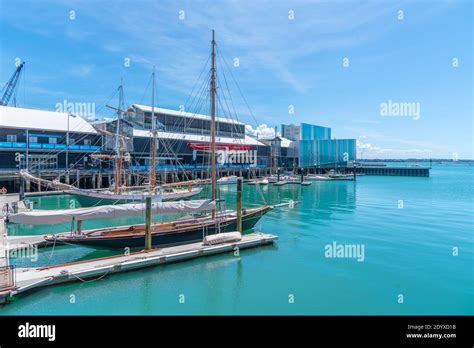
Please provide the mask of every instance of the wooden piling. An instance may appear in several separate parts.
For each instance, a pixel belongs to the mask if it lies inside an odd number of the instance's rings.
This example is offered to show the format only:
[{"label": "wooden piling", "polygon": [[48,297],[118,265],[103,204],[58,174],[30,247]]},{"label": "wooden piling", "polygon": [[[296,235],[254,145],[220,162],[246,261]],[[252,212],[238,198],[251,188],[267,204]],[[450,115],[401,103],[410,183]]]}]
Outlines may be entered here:
[{"label": "wooden piling", "polygon": [[237,200],[236,211],[237,215],[236,228],[237,231],[242,232],[242,177],[237,178]]},{"label": "wooden piling", "polygon": [[151,234],[152,216],[151,212],[152,208],[152,198],[150,197],[146,197],[146,215],[145,236],[145,249],[149,251],[152,247],[152,236]]}]

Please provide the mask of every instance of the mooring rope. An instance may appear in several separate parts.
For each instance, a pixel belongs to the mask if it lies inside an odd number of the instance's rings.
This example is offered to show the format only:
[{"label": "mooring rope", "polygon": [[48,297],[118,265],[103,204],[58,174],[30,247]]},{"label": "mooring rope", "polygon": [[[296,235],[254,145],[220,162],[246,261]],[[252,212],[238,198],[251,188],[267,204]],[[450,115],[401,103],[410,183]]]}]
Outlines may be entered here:
[{"label": "mooring rope", "polygon": [[49,259],[48,261],[50,262],[52,258],[55,248],[57,238],[55,235],[53,246],[50,254]]},{"label": "mooring rope", "polygon": [[83,279],[80,277],[72,273],[70,274],[82,282],[87,283],[88,283],[100,280],[104,278],[107,274],[111,272],[112,269],[109,269],[108,271],[103,274],[99,277],[94,279],[87,280]]}]

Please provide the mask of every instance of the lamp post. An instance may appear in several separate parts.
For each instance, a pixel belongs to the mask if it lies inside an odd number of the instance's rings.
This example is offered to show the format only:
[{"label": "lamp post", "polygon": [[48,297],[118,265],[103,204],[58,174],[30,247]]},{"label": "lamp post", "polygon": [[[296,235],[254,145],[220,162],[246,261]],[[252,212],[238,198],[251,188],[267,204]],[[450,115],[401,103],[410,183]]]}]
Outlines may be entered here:
[{"label": "lamp post", "polygon": [[70,136],[70,117],[71,117],[75,118],[76,116],[70,113],[68,113],[67,118],[67,124],[66,143],[66,170],[69,171],[69,154]]},{"label": "lamp post", "polygon": [[68,112],[67,119],[67,125],[66,142],[66,170],[69,171],[69,121],[70,115]]},{"label": "lamp post", "polygon": [[29,129],[26,129],[26,160],[25,158],[26,166],[26,170],[29,171]]}]

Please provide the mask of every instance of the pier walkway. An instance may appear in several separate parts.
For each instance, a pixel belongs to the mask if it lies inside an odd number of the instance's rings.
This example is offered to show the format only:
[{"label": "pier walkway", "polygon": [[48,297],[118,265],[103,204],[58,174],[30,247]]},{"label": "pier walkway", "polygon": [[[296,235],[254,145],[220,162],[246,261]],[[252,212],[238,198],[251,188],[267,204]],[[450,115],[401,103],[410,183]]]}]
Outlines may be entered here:
[{"label": "pier walkway", "polygon": [[15,268],[15,287],[6,291],[0,292],[0,302],[6,302],[8,297],[36,288],[56,284],[93,278],[101,278],[107,275],[147,267],[154,266],[222,253],[272,244],[278,237],[274,235],[256,232],[242,236],[242,240],[235,242],[228,242],[216,245],[205,245],[201,242],[163,248],[158,248],[147,251],[145,250],[124,255],[120,255],[50,266],[33,268]]}]

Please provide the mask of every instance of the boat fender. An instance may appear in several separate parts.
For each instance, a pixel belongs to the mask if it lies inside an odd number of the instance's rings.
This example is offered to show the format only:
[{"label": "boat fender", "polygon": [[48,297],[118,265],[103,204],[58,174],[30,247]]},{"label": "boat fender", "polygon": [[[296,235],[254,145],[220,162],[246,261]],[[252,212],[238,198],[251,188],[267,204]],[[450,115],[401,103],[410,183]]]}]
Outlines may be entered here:
[{"label": "boat fender", "polygon": [[225,233],[222,233],[211,235],[206,236],[203,241],[204,246],[205,245],[215,245],[224,243],[240,241],[242,238],[242,236],[240,232],[229,232]]}]

